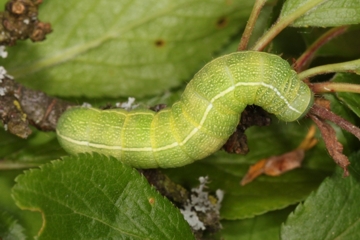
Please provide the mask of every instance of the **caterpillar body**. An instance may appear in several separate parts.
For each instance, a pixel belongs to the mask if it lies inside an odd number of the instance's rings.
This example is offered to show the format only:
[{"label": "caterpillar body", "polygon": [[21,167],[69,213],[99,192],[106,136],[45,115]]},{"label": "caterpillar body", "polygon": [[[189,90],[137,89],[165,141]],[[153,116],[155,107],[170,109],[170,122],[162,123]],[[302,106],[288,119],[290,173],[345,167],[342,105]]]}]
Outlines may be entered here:
[{"label": "caterpillar body", "polygon": [[286,61],[276,55],[262,52],[246,51],[222,56],[210,62],[201,69],[188,84],[180,100],[171,106],[156,113],[149,110],[137,110],[127,111],[122,109],[100,110],[93,108],[76,107],[68,110],[59,118],[56,131],[58,139],[63,148],[70,154],[74,154],[82,152],[98,152],[106,155],[110,155],[128,164],[138,168],[165,168],[182,166],[203,158],[219,150],[236,128],[241,113],[247,105],[255,104],[276,115],[282,121],[295,121],[304,115],[312,104],[313,100],[313,94],[306,84],[299,80],[296,73]]}]

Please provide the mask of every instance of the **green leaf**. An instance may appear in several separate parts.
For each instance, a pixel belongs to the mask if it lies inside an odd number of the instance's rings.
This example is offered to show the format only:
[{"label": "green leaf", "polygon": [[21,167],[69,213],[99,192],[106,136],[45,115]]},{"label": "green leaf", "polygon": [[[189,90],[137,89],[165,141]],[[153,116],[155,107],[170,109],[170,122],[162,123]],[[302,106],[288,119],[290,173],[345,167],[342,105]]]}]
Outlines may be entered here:
[{"label": "green leaf", "polygon": [[249,219],[229,221],[230,220],[222,221],[221,223],[223,228],[219,234],[219,239],[234,240],[264,239],[269,240],[278,240],[281,225],[286,219],[289,214],[295,207],[292,206],[285,209],[271,212]]},{"label": "green leaf", "polygon": [[23,232],[25,230],[24,229],[9,213],[4,211],[0,211],[0,239],[4,240],[17,239],[24,239],[26,238]]},{"label": "green leaf", "polygon": [[0,0],[0,6],[2,6],[1,11],[3,8],[4,10],[3,5],[4,7],[7,2],[7,0]]},{"label": "green leaf", "polygon": [[[357,0],[323,0],[321,4],[315,7],[309,11],[304,15],[296,20],[291,26],[296,27],[309,27],[307,26],[326,27],[339,26],[343,25],[358,24],[360,23],[360,2]],[[284,3],[283,8],[281,14],[281,18],[291,14],[299,8],[310,3],[315,0],[289,0]]]},{"label": "green leaf", "polygon": [[0,127],[0,169],[6,169],[27,168],[40,165],[39,164],[48,162],[49,160],[58,158],[62,156],[66,155],[65,151],[61,148],[57,141],[55,133],[49,132],[43,132],[35,130],[31,136],[27,139],[22,139],[9,133],[5,131]]},{"label": "green leaf", "polygon": [[359,219],[360,211],[358,198],[360,198],[360,180],[359,176],[360,168],[359,162],[360,156],[360,152],[351,156],[350,176],[345,178],[342,175],[343,172],[339,169],[332,177],[327,179],[322,183],[317,191],[311,194],[305,202],[297,207],[294,213],[289,216],[286,222],[282,227],[281,234],[282,239],[340,239],[355,240],[360,238],[360,224]]},{"label": "green leaf", "polygon": [[[349,60],[359,58],[360,54],[360,48],[354,47],[358,45],[358,40],[360,37],[360,25],[355,25],[350,27],[349,27],[347,31],[339,36],[333,39],[317,50],[316,55],[318,57],[324,56],[321,60],[326,61],[326,60],[331,62],[320,62],[323,64],[327,63],[342,62],[345,60]],[[308,28],[306,29],[302,29],[301,34],[302,38],[306,41],[308,47],[321,36],[330,29],[328,28]]]},{"label": "green leaf", "polygon": [[[15,204],[11,196],[11,189],[15,183],[14,181],[15,177],[19,175],[22,171],[17,170],[15,171],[11,171],[0,171],[0,187],[1,191],[0,198],[0,215],[4,212],[5,219],[0,217],[0,229],[2,225],[5,227],[13,223],[14,229],[15,230],[14,234],[19,232],[16,229],[22,228],[22,233],[26,235],[30,240],[38,232],[41,226],[41,215],[38,213],[27,211],[25,212],[19,209]],[[4,236],[0,230],[0,238]],[[6,230],[6,234],[10,233],[8,230]],[[12,238],[15,239],[25,239],[23,238]]]},{"label": "green leaf", "polygon": [[[344,105],[339,99],[334,96],[334,94],[324,94],[325,99],[330,101],[331,103],[331,111],[338,115],[342,117],[353,124],[354,124],[358,121],[358,117],[354,114],[352,110],[344,106]],[[337,137],[344,147],[344,151],[345,155],[351,154],[353,152],[359,150],[359,141],[355,136],[350,133],[346,131],[341,130],[341,128],[334,124],[331,126],[334,128],[337,133]]]},{"label": "green leaf", "polygon": [[113,158],[109,158],[99,155],[82,154],[77,157],[69,157],[44,165],[39,169],[32,169],[16,179],[17,183],[13,189],[13,196],[18,206],[24,209],[29,209],[41,211],[45,220],[39,239],[176,239],[194,239],[189,226],[180,213],[171,203],[150,186],[147,182],[137,171]]},{"label": "green leaf", "polygon": [[233,155],[221,152],[193,164],[177,169],[167,169],[163,171],[176,182],[186,186],[196,184],[196,180],[200,176],[209,176],[210,181],[209,188],[213,191],[220,189],[224,190],[225,194],[220,214],[223,219],[231,219],[229,220],[248,218],[274,210],[281,209],[305,199],[311,192],[317,188],[324,178],[333,172],[334,164],[332,159],[330,159],[322,142],[318,143],[317,146],[306,153],[303,167],[286,173],[278,177],[261,176],[242,188],[240,181],[247,171],[250,165],[264,158],[285,153],[292,150],[298,146],[305,136],[308,125],[303,120],[299,123],[289,123],[285,124],[275,119],[271,127],[252,127],[246,131],[250,152],[245,156]]},{"label": "green leaf", "polygon": [[182,80],[188,80],[203,64],[211,59],[211,54],[222,46],[234,34],[244,25],[253,4],[252,0],[237,1],[171,0],[126,0],[122,1],[110,0],[106,1],[86,0],[67,2],[61,0],[43,1],[40,10],[40,17],[43,21],[51,23],[54,30],[44,42],[35,44],[28,43],[20,43],[14,48],[9,49],[9,57],[0,63],[20,82],[29,87],[41,90],[53,95],[64,96],[112,97],[125,96],[133,96],[137,97],[156,94],[180,84]]},{"label": "green leaf", "polygon": [[[360,110],[359,105],[360,99],[360,95],[355,93],[339,92],[336,94],[339,99],[350,109],[359,117],[360,117]],[[360,82],[360,77],[359,75],[343,73],[337,73],[332,80],[333,82],[344,83],[348,83],[359,84]]]},{"label": "green leaf", "polygon": [[271,46],[271,51],[276,54],[281,53],[282,53],[282,58],[287,59],[294,59],[294,56],[300,56],[302,53],[306,48],[306,46],[303,39],[298,30],[299,29],[291,28],[286,28],[278,34],[276,38],[272,41]]}]

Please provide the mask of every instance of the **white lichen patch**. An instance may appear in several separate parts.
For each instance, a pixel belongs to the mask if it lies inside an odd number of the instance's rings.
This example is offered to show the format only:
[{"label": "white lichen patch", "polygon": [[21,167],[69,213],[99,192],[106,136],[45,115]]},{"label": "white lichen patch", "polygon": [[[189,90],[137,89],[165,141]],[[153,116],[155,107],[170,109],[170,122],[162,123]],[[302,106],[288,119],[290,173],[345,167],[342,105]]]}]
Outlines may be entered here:
[{"label": "white lichen patch", "polygon": [[5,96],[6,92],[6,89],[4,88],[0,88],[0,96]]},{"label": "white lichen patch", "polygon": [[90,103],[84,102],[82,105],[82,107],[89,108],[93,107],[92,106]]},{"label": "white lichen patch", "polygon": [[8,52],[5,51],[5,46],[0,46],[0,55],[2,58],[6,58],[8,56]]},{"label": "white lichen patch", "polygon": [[2,66],[0,66],[0,84],[2,81],[1,80],[5,78],[7,72],[6,69]]},{"label": "white lichen patch", "polygon": [[218,200],[216,204],[217,206],[217,210],[219,211],[221,207],[221,203],[224,197],[224,191],[220,189],[217,189],[216,192],[216,196]]},{"label": "white lichen patch", "polygon": [[135,100],[135,98],[133,97],[129,97],[127,102],[120,103],[116,103],[116,107],[125,109],[126,110],[130,110],[134,109],[139,106],[138,104],[134,104]]},{"label": "white lichen patch", "polygon": [[210,212],[215,212],[218,214],[221,207],[221,202],[225,193],[219,189],[215,192],[218,199],[216,203],[211,202],[209,197],[209,193],[205,191],[208,181],[208,177],[200,177],[199,179],[200,183],[199,187],[191,189],[191,193],[192,192],[190,200],[189,199],[184,207],[184,209],[179,209],[183,215],[185,219],[194,230],[205,230],[206,228],[203,222],[201,222],[196,212],[201,212],[205,213]]}]

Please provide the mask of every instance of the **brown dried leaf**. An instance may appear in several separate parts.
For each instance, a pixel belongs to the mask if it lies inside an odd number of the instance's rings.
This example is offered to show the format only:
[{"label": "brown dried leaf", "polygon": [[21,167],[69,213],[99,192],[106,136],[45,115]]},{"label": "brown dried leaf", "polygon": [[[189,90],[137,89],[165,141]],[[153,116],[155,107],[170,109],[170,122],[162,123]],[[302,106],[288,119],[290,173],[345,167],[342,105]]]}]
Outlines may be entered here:
[{"label": "brown dried leaf", "polygon": [[313,124],[308,131],[307,135],[299,146],[294,150],[278,156],[273,156],[259,161],[255,164],[250,167],[247,173],[241,181],[241,185],[243,186],[252,181],[257,177],[262,174],[270,176],[278,176],[286,172],[300,167],[305,155],[305,151],[311,149],[318,141],[314,138],[316,130]]},{"label": "brown dried leaf", "polygon": [[344,171],[344,177],[349,175],[348,169],[347,168],[350,163],[347,157],[342,153],[343,149],[342,145],[337,139],[335,131],[329,124],[312,114],[308,114],[311,118],[317,125],[321,133],[323,139],[325,143],[327,149],[330,155],[334,160]]},{"label": "brown dried leaf", "polygon": [[301,149],[296,149],[292,151],[278,156],[273,156],[266,159],[261,160],[255,164],[251,166],[248,172],[241,181],[241,185],[243,186],[252,181],[257,177],[262,174],[270,176],[278,176],[286,172],[300,167],[305,155],[305,150]]}]

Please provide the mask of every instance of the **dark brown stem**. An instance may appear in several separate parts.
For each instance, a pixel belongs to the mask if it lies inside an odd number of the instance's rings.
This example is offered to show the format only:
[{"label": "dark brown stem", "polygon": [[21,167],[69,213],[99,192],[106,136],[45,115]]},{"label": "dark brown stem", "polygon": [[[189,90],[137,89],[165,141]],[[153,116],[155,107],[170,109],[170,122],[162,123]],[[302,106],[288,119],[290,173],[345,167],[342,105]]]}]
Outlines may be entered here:
[{"label": "dark brown stem", "polygon": [[5,94],[0,97],[0,117],[3,122],[10,132],[22,138],[27,138],[32,132],[28,124],[30,124],[44,131],[50,131],[55,130],[57,121],[60,116],[68,107],[72,105],[71,103],[47,96],[45,93],[38,91],[28,89],[17,83],[13,79],[7,78],[3,78],[0,84],[0,88],[4,90]]},{"label": "dark brown stem", "polygon": [[334,123],[340,127],[344,130],[352,134],[358,138],[360,141],[360,129],[356,126],[349,122],[345,119],[335,114],[327,109],[316,104],[314,104],[310,111],[310,113],[319,117],[325,120],[328,120]]},{"label": "dark brown stem", "polygon": [[190,193],[183,187],[180,185],[173,182],[168,176],[163,173],[158,169],[143,169],[138,171],[143,174],[150,184],[154,186],[161,194],[176,204],[179,205],[183,206],[189,198]]},{"label": "dark brown stem", "polygon": [[251,105],[252,106],[247,106],[241,114],[240,122],[237,127],[235,132],[232,134],[224,145],[223,148],[226,152],[236,154],[247,154],[249,150],[247,142],[247,138],[245,132],[246,129],[252,126],[269,126],[271,122],[271,118],[267,112],[261,108],[257,106]]}]

